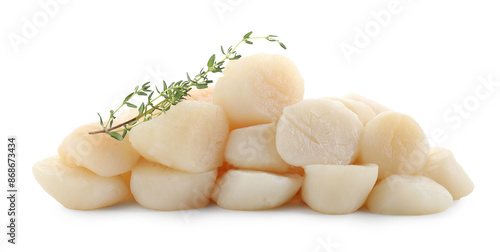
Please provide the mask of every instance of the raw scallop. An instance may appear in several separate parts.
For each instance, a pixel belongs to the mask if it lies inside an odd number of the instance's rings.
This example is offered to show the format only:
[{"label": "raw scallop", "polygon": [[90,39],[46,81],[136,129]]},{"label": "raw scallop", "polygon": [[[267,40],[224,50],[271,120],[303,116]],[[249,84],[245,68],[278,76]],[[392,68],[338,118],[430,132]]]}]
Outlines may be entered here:
[{"label": "raw scallop", "polygon": [[130,195],[130,190],[123,177],[119,175],[111,177],[102,177],[85,168],[66,164],[56,155],[38,162],[34,164],[32,171],[36,179],[43,189],[65,207],[71,209],[88,210],[110,206],[123,200]]},{"label": "raw scallop", "polygon": [[229,123],[226,114],[220,106],[208,103],[193,101],[183,101],[172,108],[163,114],[134,128],[130,133],[130,141],[135,149],[145,158],[151,161],[160,163],[168,167],[182,171],[194,173],[202,173],[208,171],[213,170],[222,165],[224,157],[224,150],[229,130]]},{"label": "raw scallop", "polygon": [[108,177],[118,175],[129,171],[139,158],[139,154],[132,146],[127,135],[123,141],[118,141],[106,134],[89,134],[90,131],[102,130],[102,128],[98,122],[78,127],[65,138],[59,147],[58,151],[62,160],[69,165],[85,167],[99,175]]},{"label": "raw scallop", "polygon": [[225,152],[225,157],[228,162],[234,166],[243,169],[261,170],[264,171],[282,173],[288,170],[289,165],[281,159],[276,149],[275,137],[276,129],[276,123],[257,125],[233,130],[229,135]]},{"label": "raw scallop", "polygon": [[223,72],[223,77],[219,78],[216,84],[213,94],[213,102],[223,107],[228,115],[232,129],[273,122],[278,120],[284,108],[289,105],[299,102],[303,98],[304,90],[304,81],[297,68],[291,60],[283,56],[279,55],[256,54],[236,60],[229,61]]},{"label": "raw scallop", "polygon": [[141,205],[147,208],[158,210],[180,210],[200,208],[206,207],[209,202],[211,192],[214,185],[217,174],[217,170],[208,171],[203,173],[189,173],[169,168],[160,164],[141,159],[133,169],[130,184],[132,193],[136,201]]},{"label": "raw scallop", "polygon": [[374,163],[379,165],[379,180],[394,174],[414,174],[420,171],[424,165],[428,156],[429,148],[426,136],[417,122],[409,116],[396,112],[383,112],[367,123],[362,141],[360,147],[360,157],[359,159],[361,163]]},{"label": "raw scallop", "polygon": [[367,200],[366,205],[369,210],[375,213],[399,215],[417,215],[430,214],[444,211],[453,204],[453,198],[449,192],[442,186],[431,179],[423,176],[401,175],[393,175],[386,178],[380,182],[374,187]]},{"label": "raw scallop", "polygon": [[427,161],[423,168],[419,174],[430,178],[445,187],[451,194],[455,200],[459,199],[470,194],[473,190],[475,186],[460,164],[456,160],[452,153],[448,149],[440,148],[431,148]]},{"label": "raw scallop", "polygon": [[221,178],[216,181],[216,186],[212,195],[212,199],[222,208],[234,210],[263,210],[277,207],[287,202],[295,195],[302,185],[303,179],[301,176],[293,174],[285,175],[272,174],[267,172],[232,169],[226,172]]},{"label": "raw scallop", "polygon": [[314,164],[331,164],[346,165],[352,163],[358,155],[360,139],[363,133],[364,127],[357,115],[340,102],[323,99],[307,99],[285,108],[277,126],[276,141],[276,145],[278,152],[284,161],[292,165],[301,167],[305,165]]},{"label": "raw scallop", "polygon": [[368,164],[364,165],[307,165],[304,167],[305,173],[305,178],[302,190],[302,200],[314,210],[322,213],[331,214],[346,214],[354,212],[360,208],[366,200],[377,180],[378,170],[378,166],[374,164]]}]

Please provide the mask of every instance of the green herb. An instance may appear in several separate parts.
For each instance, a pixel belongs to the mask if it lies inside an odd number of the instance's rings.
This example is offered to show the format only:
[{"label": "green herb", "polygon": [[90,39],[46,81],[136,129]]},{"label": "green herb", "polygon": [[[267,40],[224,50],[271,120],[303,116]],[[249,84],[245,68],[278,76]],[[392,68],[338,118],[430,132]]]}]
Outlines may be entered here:
[{"label": "green herb", "polygon": [[[253,32],[248,32],[243,37],[234,47],[230,46],[225,50],[221,45],[221,51],[224,56],[222,60],[216,62],[216,55],[214,54],[210,57],[207,63],[207,69],[203,68],[192,79],[188,73],[186,74],[187,80],[181,80],[167,85],[163,80],[163,85],[160,90],[157,86],[155,90],[151,90],[149,81],[141,86],[136,86],[133,92],[129,94],[118,108],[111,110],[108,120],[104,123],[100,114],[98,113],[100,123],[102,130],[89,132],[89,134],[94,134],[105,133],[118,140],[123,140],[127,133],[135,127],[146,121],[150,120],[165,112],[175,105],[184,100],[190,90],[194,87],[198,89],[204,89],[214,81],[208,78],[208,73],[218,73],[223,71],[224,67],[224,63],[228,60],[236,60],[243,57],[236,52],[236,48],[242,43],[253,45],[253,40],[262,39],[277,43],[285,50],[286,46],[278,40],[276,35],[270,35],[263,37],[251,37]],[[118,111],[125,106],[138,110],[137,116],[117,125],[113,126],[114,120]],[[140,104],[139,106],[130,102],[131,98],[137,96],[147,96],[147,101]]]}]

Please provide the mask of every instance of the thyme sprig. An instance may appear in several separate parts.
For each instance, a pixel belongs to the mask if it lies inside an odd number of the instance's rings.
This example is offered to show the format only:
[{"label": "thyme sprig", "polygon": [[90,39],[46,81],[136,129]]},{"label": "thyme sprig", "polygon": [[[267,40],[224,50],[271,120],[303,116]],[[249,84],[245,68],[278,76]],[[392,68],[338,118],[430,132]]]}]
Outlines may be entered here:
[{"label": "thyme sprig", "polygon": [[[242,57],[235,49],[242,43],[253,45],[253,40],[264,39],[268,41],[278,43],[283,49],[287,49],[285,45],[280,41],[276,35],[270,35],[263,37],[251,37],[253,32],[251,31],[244,35],[242,39],[234,46],[229,46],[225,51],[223,46],[221,46],[221,51],[224,56],[222,60],[216,62],[216,55],[214,54],[210,57],[206,65],[207,68],[203,67],[193,78],[186,72],[186,80],[180,80],[167,85],[164,80],[161,89],[157,87],[152,91],[149,82],[143,84],[135,87],[134,92],[127,95],[120,106],[114,110],[110,110],[110,114],[108,119],[105,124],[103,119],[98,112],[99,120],[102,130],[89,132],[89,134],[94,134],[105,133],[118,140],[123,140],[128,132],[141,123],[148,121],[167,111],[173,106],[184,100],[192,88],[203,89],[213,82],[209,77],[209,73],[217,73],[222,72],[224,68],[224,64],[228,60],[236,60]],[[138,115],[122,123],[112,126],[116,118],[117,112],[125,106],[130,108],[137,109]],[[139,105],[132,103],[131,99],[137,96],[143,96],[147,97],[147,101],[143,102]]]}]

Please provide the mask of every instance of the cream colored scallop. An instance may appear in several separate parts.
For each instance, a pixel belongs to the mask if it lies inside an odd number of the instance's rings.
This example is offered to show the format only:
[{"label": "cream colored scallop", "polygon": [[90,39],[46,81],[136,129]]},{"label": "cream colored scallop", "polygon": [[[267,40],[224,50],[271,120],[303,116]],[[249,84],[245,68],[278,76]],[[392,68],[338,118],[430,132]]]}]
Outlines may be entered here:
[{"label": "cream colored scallop", "polygon": [[282,173],[288,171],[289,165],[281,159],[276,149],[275,137],[276,129],[276,123],[269,123],[271,124],[266,124],[251,126],[234,130],[230,132],[225,151],[225,159],[233,166],[243,169],[260,170],[264,171]]},{"label": "cream colored scallop", "polygon": [[302,185],[303,177],[291,174],[285,175],[281,175],[259,171],[231,169],[226,172],[221,178],[217,180],[216,185],[212,194],[212,199],[222,208],[234,210],[264,210],[277,207],[287,202],[294,197]]},{"label": "cream colored scallop", "polygon": [[106,134],[89,134],[89,132],[103,129],[98,122],[78,127],[65,138],[58,149],[59,155],[63,161],[70,165],[85,167],[101,176],[113,176],[128,172],[140,157],[139,153],[132,147],[127,135],[123,141],[118,141]]},{"label": "cream colored scallop", "polygon": [[132,170],[130,185],[132,193],[136,201],[141,205],[147,208],[158,210],[179,210],[201,208],[206,207],[209,202],[211,192],[217,176],[217,170],[208,171],[203,173],[189,173],[169,168],[160,164],[141,159]]},{"label": "cream colored scallop", "polygon": [[431,148],[427,161],[423,168],[419,173],[419,174],[430,178],[445,187],[451,194],[455,200],[459,199],[470,194],[473,190],[475,186],[460,164],[456,160],[450,150],[442,148]]},{"label": "cream colored scallop", "polygon": [[229,61],[223,72],[223,77],[219,78],[216,83],[213,95],[213,102],[223,107],[228,115],[232,129],[268,123],[278,120],[284,107],[298,102],[303,99],[304,89],[304,81],[297,68],[291,60],[281,55],[256,54],[236,60]]},{"label": "cream colored scallop", "polygon": [[367,200],[366,205],[371,212],[383,214],[402,215],[417,215],[430,214],[444,211],[453,204],[453,198],[449,192],[442,186],[431,179],[423,176],[403,175],[393,175],[386,178],[380,182],[374,187]]},{"label": "cream colored scallop", "polygon": [[276,142],[277,151],[284,161],[292,165],[301,167],[305,165],[314,164],[331,164],[346,165],[352,163],[356,158],[358,154],[360,138],[362,137],[364,127],[357,115],[340,102],[323,99],[306,99],[296,104],[286,107],[277,125]]},{"label": "cream colored scallop", "polygon": [[378,114],[386,111],[390,111],[392,110],[383,105],[379,103],[367,98],[355,93],[351,93],[346,95],[342,98],[346,98],[360,102],[361,102],[371,107],[376,114]]},{"label": "cream colored scallop", "polygon": [[361,163],[374,163],[379,165],[379,180],[394,174],[414,174],[420,171],[424,165],[428,156],[429,148],[426,136],[417,122],[409,116],[396,112],[383,112],[367,123],[362,141],[360,147],[360,157],[359,159]]},{"label": "cream colored scallop", "polygon": [[119,175],[111,177],[102,177],[85,168],[66,164],[57,155],[38,162],[34,164],[32,171],[36,179],[43,189],[65,207],[70,209],[89,210],[109,206],[117,203],[127,198],[130,194],[130,190],[123,177]]},{"label": "cream colored scallop", "polygon": [[305,203],[315,211],[328,214],[346,214],[354,212],[360,208],[364,203],[376,182],[378,173],[378,166],[374,164],[368,164],[364,165],[307,165],[304,167],[305,173],[305,179],[302,188],[302,198]]},{"label": "cream colored scallop", "polygon": [[345,106],[356,114],[364,125],[376,116],[376,114],[371,107],[364,103],[350,99],[346,98],[337,98],[327,97],[329,98],[324,98],[327,99],[334,100],[342,102]]},{"label": "cream colored scallop", "polygon": [[229,130],[229,123],[226,114],[220,106],[208,103],[193,101],[183,101],[172,108],[163,114],[134,128],[129,134],[132,145],[143,157],[151,161],[160,163],[171,168],[192,173],[202,173],[208,171],[213,170],[222,165],[224,157],[224,150]]}]

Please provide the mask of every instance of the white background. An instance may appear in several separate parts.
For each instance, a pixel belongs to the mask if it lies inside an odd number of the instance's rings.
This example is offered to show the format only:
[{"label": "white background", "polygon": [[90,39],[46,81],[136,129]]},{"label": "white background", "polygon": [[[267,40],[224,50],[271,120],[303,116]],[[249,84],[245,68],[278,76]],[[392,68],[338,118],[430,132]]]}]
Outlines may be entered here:
[{"label": "white background", "polygon": [[[19,191],[18,214],[18,245],[12,246],[6,242],[7,207],[5,197],[0,202],[0,251],[87,251],[91,249],[105,250],[188,251],[367,251],[499,251],[500,219],[498,212],[500,117],[500,4],[496,1],[458,1],[404,0],[393,2],[398,9],[382,27],[371,14],[390,9],[388,0],[366,1],[267,1],[261,0],[147,1],[71,1],[59,5],[48,16],[40,4],[49,1],[3,1],[0,5],[0,70],[2,122],[0,127],[5,150],[9,134],[18,138],[18,183]],[[55,154],[62,139],[75,127],[97,119],[96,111],[107,112],[137,85],[158,77],[170,82],[184,77],[187,71],[194,73],[204,66],[211,54],[218,53],[221,44],[227,46],[235,43],[250,29],[257,35],[277,34],[288,47],[286,51],[274,44],[258,40],[254,46],[243,46],[239,52],[245,55],[261,52],[283,54],[295,61],[306,82],[306,97],[341,96],[350,92],[357,92],[414,117],[437,145],[450,148],[476,184],[474,192],[443,213],[425,216],[383,216],[362,211],[350,215],[332,216],[319,214],[303,206],[289,206],[270,211],[244,212],[223,210],[213,205],[205,209],[173,212],[152,211],[129,202],[96,211],[77,211],[64,208],[46,193],[35,181],[30,168],[37,161]],[[354,39],[368,26],[371,36],[348,61],[340,48],[348,44],[355,46]],[[22,36],[23,27],[34,19],[38,27],[16,46],[10,41],[14,36]],[[0,189],[6,190],[6,156],[0,174]],[[486,89],[478,78],[495,80],[497,86]],[[461,105],[466,112],[458,115]]]}]

